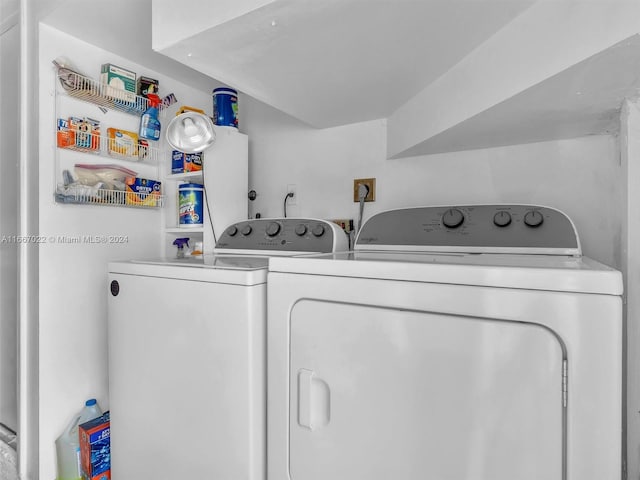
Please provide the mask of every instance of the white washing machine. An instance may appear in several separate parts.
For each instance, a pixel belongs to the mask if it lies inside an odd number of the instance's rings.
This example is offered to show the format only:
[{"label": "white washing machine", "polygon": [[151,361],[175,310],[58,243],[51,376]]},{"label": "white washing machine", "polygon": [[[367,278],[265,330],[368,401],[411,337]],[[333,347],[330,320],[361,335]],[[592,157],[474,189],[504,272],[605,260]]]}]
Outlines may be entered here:
[{"label": "white washing machine", "polygon": [[402,209],[380,213],[367,221],[356,240],[355,251],[299,258],[274,258],[269,266],[268,317],[268,480],[378,480],[401,479],[460,480],[618,480],[621,472],[622,278],[619,272],[581,255],[579,239],[571,220],[556,209],[523,205],[478,205]]},{"label": "white washing machine", "polygon": [[108,325],[110,408],[111,414],[111,466],[113,478],[121,480],[149,479],[166,480],[207,478],[257,480],[265,479],[266,365],[266,293],[267,265],[270,256],[332,251],[347,248],[346,234],[336,225],[322,220],[289,218],[250,220],[229,226],[219,240],[214,255],[198,259],[150,262],[118,262],[109,264]]}]

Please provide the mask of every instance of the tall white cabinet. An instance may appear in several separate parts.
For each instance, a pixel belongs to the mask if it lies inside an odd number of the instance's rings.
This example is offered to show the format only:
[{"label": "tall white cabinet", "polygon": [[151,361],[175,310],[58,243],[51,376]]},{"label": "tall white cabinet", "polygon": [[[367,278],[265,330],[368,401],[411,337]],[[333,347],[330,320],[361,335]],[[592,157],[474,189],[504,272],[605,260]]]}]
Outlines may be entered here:
[{"label": "tall white cabinet", "polygon": [[[178,174],[170,174],[171,168],[169,164],[165,178],[165,234],[166,256],[171,257],[176,255],[176,248],[172,242],[177,238],[190,238],[190,248],[198,241],[203,241],[204,253],[210,253],[215,245],[215,241],[229,225],[247,218],[248,214],[248,136],[231,127],[215,127],[216,142],[204,152],[203,170]],[[205,207],[202,227],[183,227],[179,226],[177,191],[181,183],[192,183],[203,184],[205,188]]]}]

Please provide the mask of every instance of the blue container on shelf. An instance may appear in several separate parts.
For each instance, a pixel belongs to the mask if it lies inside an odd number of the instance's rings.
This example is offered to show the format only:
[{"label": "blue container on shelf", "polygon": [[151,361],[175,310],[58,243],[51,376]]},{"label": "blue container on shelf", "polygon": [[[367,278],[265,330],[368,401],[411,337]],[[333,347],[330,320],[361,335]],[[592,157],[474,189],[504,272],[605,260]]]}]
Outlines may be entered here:
[{"label": "blue container on shelf", "polygon": [[194,183],[185,183],[178,186],[179,227],[198,227],[203,225],[204,202],[203,185]]},{"label": "blue container on shelf", "polygon": [[213,110],[214,124],[218,126],[228,126],[238,128],[238,99],[237,92],[231,88],[221,87],[213,90]]}]

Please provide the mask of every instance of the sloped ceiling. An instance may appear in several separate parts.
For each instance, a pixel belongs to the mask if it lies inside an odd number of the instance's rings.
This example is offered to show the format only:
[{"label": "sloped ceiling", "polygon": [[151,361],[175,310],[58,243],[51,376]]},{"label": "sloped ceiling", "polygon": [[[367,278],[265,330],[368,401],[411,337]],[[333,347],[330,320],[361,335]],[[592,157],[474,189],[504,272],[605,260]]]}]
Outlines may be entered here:
[{"label": "sloped ceiling", "polygon": [[[211,28],[198,30],[169,46],[160,38],[154,41],[162,53],[188,65],[316,127],[323,128],[386,117],[431,82],[440,76],[530,5],[534,0],[325,0],[319,1],[277,0],[223,22],[211,17]],[[202,2],[192,0],[186,3],[193,15],[185,20],[195,25],[201,23]],[[170,25],[165,27],[170,35],[174,33]]]},{"label": "sloped ceiling", "polygon": [[0,34],[5,32],[8,29],[17,24],[18,19],[19,15],[19,0],[0,0]]},{"label": "sloped ceiling", "polygon": [[557,139],[573,138],[587,135],[614,134],[619,130],[619,109],[626,98],[637,97],[640,86],[640,35],[636,35],[575,65],[465,120],[446,130],[427,139],[404,152],[403,157],[420,155],[426,153],[438,153],[535,142]]}]

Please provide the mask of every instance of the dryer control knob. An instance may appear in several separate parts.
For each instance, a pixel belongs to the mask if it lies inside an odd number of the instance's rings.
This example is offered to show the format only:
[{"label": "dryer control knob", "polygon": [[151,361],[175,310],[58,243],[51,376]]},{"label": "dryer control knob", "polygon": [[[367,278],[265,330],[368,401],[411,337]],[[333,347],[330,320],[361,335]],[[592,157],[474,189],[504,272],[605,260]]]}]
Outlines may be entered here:
[{"label": "dryer control knob", "polygon": [[448,210],[444,213],[442,217],[442,221],[445,226],[449,228],[456,228],[460,226],[464,221],[464,215],[459,209],[453,208]]},{"label": "dryer control knob", "polygon": [[306,234],[307,230],[307,229],[306,225],[302,224],[298,224],[297,226],[296,224],[295,231],[296,235],[300,236],[304,236]]},{"label": "dryer control knob", "polygon": [[251,225],[245,225],[247,226],[243,227],[241,231],[242,235],[247,236],[251,234],[252,233],[252,229]]},{"label": "dryer control knob", "polygon": [[312,230],[312,234],[317,237],[321,237],[325,232],[325,228],[323,225],[319,224],[318,224],[314,226]]},{"label": "dryer control knob", "polygon": [[508,226],[511,222],[512,218],[509,212],[503,211],[499,211],[494,215],[493,220],[494,224],[499,227],[504,227]]},{"label": "dryer control knob", "polygon": [[233,226],[232,226],[227,229],[227,233],[228,235],[233,237],[234,236],[238,233],[238,229],[235,225]]},{"label": "dryer control knob", "polygon": [[280,230],[280,224],[276,222],[271,222],[266,228],[266,234],[271,237],[272,237],[278,234]]},{"label": "dryer control knob", "polygon": [[544,219],[542,215],[539,211],[535,210],[531,210],[525,214],[524,219],[524,223],[528,226],[533,228],[538,227],[543,223]]}]

